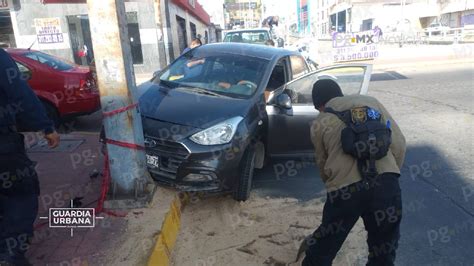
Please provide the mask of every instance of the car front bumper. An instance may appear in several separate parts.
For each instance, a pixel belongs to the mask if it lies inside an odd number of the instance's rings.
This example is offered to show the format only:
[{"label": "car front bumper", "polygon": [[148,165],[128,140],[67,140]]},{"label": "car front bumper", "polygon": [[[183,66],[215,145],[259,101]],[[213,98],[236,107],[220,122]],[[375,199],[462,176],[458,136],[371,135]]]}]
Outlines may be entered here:
[{"label": "car front bumper", "polygon": [[[215,192],[232,191],[239,176],[239,165],[244,151],[240,142],[236,141],[223,145],[206,146],[197,144],[188,139],[178,141],[164,140],[146,136],[147,143],[146,152],[147,156],[156,156],[158,159],[158,168],[151,164],[147,163],[148,170],[155,181],[162,185],[174,187],[182,191],[200,191]],[[150,146],[150,140],[154,142]]]}]

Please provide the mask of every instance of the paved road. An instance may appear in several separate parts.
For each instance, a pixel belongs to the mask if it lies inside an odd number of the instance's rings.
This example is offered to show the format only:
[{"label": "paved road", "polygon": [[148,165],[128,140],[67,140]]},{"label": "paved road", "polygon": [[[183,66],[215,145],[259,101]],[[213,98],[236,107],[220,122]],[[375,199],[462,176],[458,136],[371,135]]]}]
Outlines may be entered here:
[{"label": "paved road", "polygon": [[[404,211],[400,244],[397,261],[397,265],[474,265],[474,247],[471,242],[474,237],[474,226],[473,123],[474,87],[473,66],[464,64],[425,69],[409,68],[374,74],[368,93],[378,98],[393,114],[406,136],[408,145],[407,157],[402,171],[401,184],[403,192]],[[304,201],[319,197],[324,197],[324,189],[312,160],[305,161],[277,161],[257,173],[255,180],[255,193],[261,197],[293,197]],[[74,130],[96,132],[100,123],[100,114],[71,121],[70,125]]]}]

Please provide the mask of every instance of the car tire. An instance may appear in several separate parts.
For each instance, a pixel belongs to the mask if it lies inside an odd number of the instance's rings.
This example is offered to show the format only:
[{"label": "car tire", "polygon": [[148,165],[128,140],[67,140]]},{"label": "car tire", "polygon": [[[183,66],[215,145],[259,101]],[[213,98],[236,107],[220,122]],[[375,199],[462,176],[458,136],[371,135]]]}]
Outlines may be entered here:
[{"label": "car tire", "polygon": [[46,111],[48,117],[52,120],[54,125],[56,129],[59,127],[61,121],[57,110],[54,106],[49,103],[45,101],[42,101],[42,103]]},{"label": "car tire", "polygon": [[245,201],[249,198],[252,184],[253,177],[255,169],[255,165],[256,155],[254,147],[249,147],[245,152],[242,158],[240,168],[240,172],[238,181],[237,186],[234,192],[233,198],[237,201]]}]

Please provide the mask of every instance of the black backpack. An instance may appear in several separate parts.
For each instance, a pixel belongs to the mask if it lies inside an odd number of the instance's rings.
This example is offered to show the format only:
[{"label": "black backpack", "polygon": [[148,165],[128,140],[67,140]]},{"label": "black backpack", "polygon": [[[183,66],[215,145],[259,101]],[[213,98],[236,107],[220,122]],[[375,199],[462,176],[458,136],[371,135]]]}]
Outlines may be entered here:
[{"label": "black backpack", "polygon": [[348,126],[341,131],[341,143],[344,152],[352,156],[358,160],[358,168],[363,178],[374,177],[378,174],[375,165],[375,161],[381,159],[387,155],[391,142],[391,128],[389,119],[385,125],[382,121],[382,114],[377,110],[367,106],[341,111],[336,111],[331,108],[325,108],[325,112],[333,113]]}]

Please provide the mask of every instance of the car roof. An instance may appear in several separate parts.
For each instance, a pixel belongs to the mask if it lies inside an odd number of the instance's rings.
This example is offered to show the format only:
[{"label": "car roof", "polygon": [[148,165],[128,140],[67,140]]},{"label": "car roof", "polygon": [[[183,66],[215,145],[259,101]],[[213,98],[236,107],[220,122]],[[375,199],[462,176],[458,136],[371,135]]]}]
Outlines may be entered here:
[{"label": "car roof", "polygon": [[252,28],[250,29],[238,29],[225,31],[225,33],[244,32],[257,31],[265,31],[269,32],[269,28]]},{"label": "car roof", "polygon": [[194,49],[199,49],[199,51],[208,54],[218,53],[222,53],[240,55],[253,57],[265,59],[270,60],[276,57],[280,58],[280,57],[292,55],[299,55],[299,53],[295,51],[286,50],[286,49],[257,44],[237,43],[228,42],[224,43],[213,43],[200,46]]},{"label": "car roof", "polygon": [[38,51],[29,49],[21,48],[6,48],[8,49],[4,49],[8,52],[6,53],[13,54],[23,54],[29,52],[36,52]]}]

